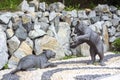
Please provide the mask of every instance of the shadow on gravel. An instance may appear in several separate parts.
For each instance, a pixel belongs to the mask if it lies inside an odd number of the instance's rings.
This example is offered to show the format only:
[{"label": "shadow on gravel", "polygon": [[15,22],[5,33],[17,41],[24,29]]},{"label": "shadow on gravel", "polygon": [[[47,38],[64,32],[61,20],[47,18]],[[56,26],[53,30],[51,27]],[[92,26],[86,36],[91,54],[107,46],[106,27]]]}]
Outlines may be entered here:
[{"label": "shadow on gravel", "polygon": [[109,76],[111,74],[97,74],[91,75],[92,74],[88,75],[80,75],[75,77],[75,80],[98,80],[99,78]]},{"label": "shadow on gravel", "polygon": [[109,59],[120,56],[120,54],[108,54],[110,55],[106,55],[104,59],[104,63],[105,62],[109,61]]},{"label": "shadow on gravel", "polygon": [[[82,61],[78,60],[80,61],[76,60],[78,61],[68,61],[56,62],[57,65],[64,64],[77,64],[82,63],[86,64],[91,60],[80,60]],[[104,62],[110,61],[109,60],[109,59],[120,56],[120,54],[108,54],[110,55],[106,55],[104,58]]]},{"label": "shadow on gravel", "polygon": [[[75,67],[71,68],[61,68],[50,70],[47,71],[42,74],[41,79],[42,80],[52,80],[50,79],[52,75],[58,72],[64,71],[67,70],[74,70],[87,69],[116,69],[120,70],[120,68],[116,67]],[[82,79],[85,80],[90,80],[88,79]],[[77,77],[75,78],[78,80],[80,79],[78,79],[77,78]],[[81,78],[80,80],[82,80]]]},{"label": "shadow on gravel", "polygon": [[[41,80],[50,80],[51,76],[56,73],[59,72],[67,70],[73,70],[86,69],[116,69],[120,70],[120,67],[109,67],[101,66],[103,67],[99,66],[101,67],[80,67],[66,68],[59,68],[50,70],[43,73],[41,77]],[[83,76],[79,75],[81,76],[77,76],[76,75],[75,80],[97,80],[92,78],[94,78],[104,76],[109,75],[111,74],[103,74],[99,75],[95,74],[97,75],[81,75]],[[91,60],[83,60],[81,61],[68,61],[56,62],[57,65],[64,64],[74,64],[83,63],[87,63]],[[109,54],[111,55],[106,55],[104,61],[105,62],[109,61],[110,58],[111,60],[111,58],[120,56],[120,54]]]}]

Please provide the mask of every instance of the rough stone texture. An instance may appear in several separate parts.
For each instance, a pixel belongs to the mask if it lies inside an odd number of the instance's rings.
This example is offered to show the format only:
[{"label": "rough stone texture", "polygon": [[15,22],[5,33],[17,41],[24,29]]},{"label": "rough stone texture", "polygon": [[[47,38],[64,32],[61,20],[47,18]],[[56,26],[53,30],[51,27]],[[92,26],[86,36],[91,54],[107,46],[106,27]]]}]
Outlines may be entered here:
[{"label": "rough stone texture", "polygon": [[34,30],[29,32],[29,37],[32,39],[36,39],[34,38],[40,37],[46,34],[43,30],[39,29],[38,30]]},{"label": "rough stone texture", "polygon": [[78,17],[82,19],[87,19],[88,17],[86,14],[85,10],[82,10],[78,11]]},{"label": "rough stone texture", "polygon": [[6,39],[6,36],[5,31],[4,33],[0,27],[0,62],[1,60],[0,64],[0,68],[1,70],[6,63],[7,63],[8,59],[8,54],[7,53],[8,51]]},{"label": "rough stone texture", "polygon": [[103,35],[104,47],[104,52],[108,51],[109,49],[109,39],[108,28],[106,24],[104,22],[103,27]]},{"label": "rough stone texture", "polygon": [[88,44],[84,43],[80,45],[81,54],[84,56],[90,56],[90,50],[89,52],[90,46]]},{"label": "rough stone texture", "polygon": [[22,0],[24,1],[19,5],[20,10],[24,12],[28,11],[29,9],[29,5],[27,1],[26,0]]},{"label": "rough stone texture", "polygon": [[70,41],[69,43],[70,39],[70,25],[69,24],[65,22],[61,22],[60,24],[59,22],[59,29],[57,35],[58,33],[58,35],[57,39],[59,43],[62,47],[64,51],[65,54],[67,55],[71,55],[70,48]]},{"label": "rough stone texture", "polygon": [[13,30],[11,29],[7,29],[6,32],[7,38],[11,38],[14,34]]},{"label": "rough stone texture", "polygon": [[0,16],[0,22],[3,23],[8,24],[9,21],[12,15],[10,12],[7,12],[1,15]]},{"label": "rough stone texture", "polygon": [[43,2],[39,4],[39,8],[41,11],[45,11],[46,9],[46,4],[47,3]]},{"label": "rough stone texture", "polygon": [[17,50],[20,44],[20,42],[16,36],[13,36],[12,38],[7,41],[8,45],[8,49],[11,55],[12,53],[13,55],[14,51],[16,51]]},{"label": "rough stone texture", "polygon": [[50,4],[49,9],[51,11],[61,12],[65,7],[65,5],[60,2],[56,2],[52,4]]},{"label": "rough stone texture", "polygon": [[36,39],[35,42],[35,54],[37,54],[37,55],[41,53],[43,49],[49,49],[54,51],[55,53],[56,51],[56,59],[59,59],[65,56],[64,51],[62,47],[59,43],[56,38],[48,36],[44,36],[43,38]]}]

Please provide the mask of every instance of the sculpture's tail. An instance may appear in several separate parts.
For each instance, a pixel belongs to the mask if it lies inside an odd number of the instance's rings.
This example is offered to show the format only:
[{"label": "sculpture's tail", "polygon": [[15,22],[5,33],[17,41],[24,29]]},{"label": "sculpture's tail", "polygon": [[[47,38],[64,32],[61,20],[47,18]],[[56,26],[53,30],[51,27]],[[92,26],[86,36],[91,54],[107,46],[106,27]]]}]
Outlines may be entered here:
[{"label": "sculpture's tail", "polygon": [[4,74],[2,79],[0,80],[19,80],[19,76],[15,74],[15,73],[19,71],[19,69],[16,69],[10,72],[11,73]]},{"label": "sculpture's tail", "polygon": [[0,80],[19,80],[19,76],[15,74],[7,73],[9,74],[4,74],[2,79]]}]

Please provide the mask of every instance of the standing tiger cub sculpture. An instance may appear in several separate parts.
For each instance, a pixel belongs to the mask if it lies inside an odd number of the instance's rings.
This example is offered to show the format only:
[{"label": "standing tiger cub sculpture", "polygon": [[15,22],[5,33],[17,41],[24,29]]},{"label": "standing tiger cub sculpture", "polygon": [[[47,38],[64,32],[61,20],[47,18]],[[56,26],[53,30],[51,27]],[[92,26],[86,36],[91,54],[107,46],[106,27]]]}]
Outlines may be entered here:
[{"label": "standing tiger cub sculpture", "polygon": [[96,55],[98,55],[100,59],[99,62],[101,66],[102,66],[106,65],[103,63],[104,53],[103,44],[102,40],[101,40],[99,35],[97,34],[99,33],[94,32],[91,28],[86,25],[84,25],[86,24],[81,21],[81,22],[78,21],[76,26],[75,27],[74,33],[77,34],[77,35],[78,36],[73,38],[73,42],[72,42],[70,47],[73,48],[74,48],[81,44],[85,42],[90,46],[90,50],[91,62],[89,63],[93,64],[94,63],[96,59]]}]

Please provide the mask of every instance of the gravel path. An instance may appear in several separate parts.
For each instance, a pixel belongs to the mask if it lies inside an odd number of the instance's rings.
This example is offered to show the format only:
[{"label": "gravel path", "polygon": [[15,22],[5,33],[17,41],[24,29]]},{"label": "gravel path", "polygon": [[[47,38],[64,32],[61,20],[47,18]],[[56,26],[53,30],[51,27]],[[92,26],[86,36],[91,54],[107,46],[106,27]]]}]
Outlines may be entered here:
[{"label": "gravel path", "polygon": [[[106,52],[108,53],[105,53],[105,59],[104,59],[106,66],[92,65],[87,65],[87,63],[90,59],[90,57],[84,57],[74,58],[66,60],[53,61],[59,66],[53,68],[39,69],[31,71],[21,71],[16,74],[20,76],[20,80],[107,80],[105,79],[110,80],[110,79],[113,80],[113,79],[118,80],[116,79],[120,80],[119,77],[120,77],[119,73],[120,75],[120,54],[114,54],[110,52]],[[11,69],[9,70],[4,70],[0,71],[0,80],[2,77],[5,73],[9,73],[11,70]],[[114,78],[116,77],[117,79]],[[116,75],[118,76],[115,76]]]}]

